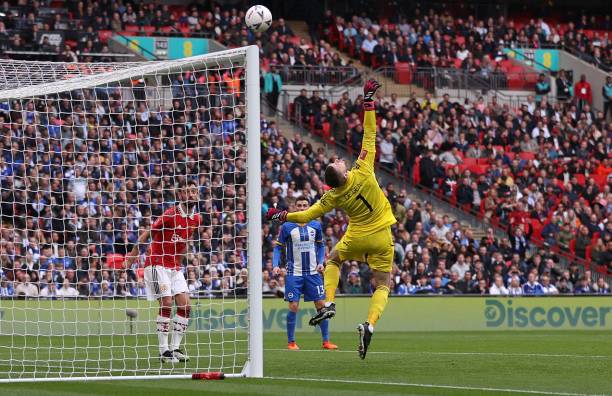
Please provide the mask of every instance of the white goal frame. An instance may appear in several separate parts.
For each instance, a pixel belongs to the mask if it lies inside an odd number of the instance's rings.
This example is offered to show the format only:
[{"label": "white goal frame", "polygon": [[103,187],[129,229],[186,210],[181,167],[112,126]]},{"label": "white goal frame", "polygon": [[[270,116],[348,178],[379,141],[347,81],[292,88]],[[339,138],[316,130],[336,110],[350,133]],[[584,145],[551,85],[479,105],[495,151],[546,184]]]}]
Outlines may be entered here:
[{"label": "white goal frame", "polygon": [[[83,88],[90,88],[102,84],[138,78],[158,72],[168,73],[190,64],[202,64],[207,62],[221,64],[237,57],[244,59],[246,75],[245,80],[246,114],[247,182],[247,220],[248,284],[248,354],[241,373],[224,374],[226,378],[239,377],[263,378],[263,319],[262,296],[262,230],[260,160],[260,79],[259,49],[256,45],[240,48],[171,61],[124,64],[111,71],[103,71],[95,64],[80,64],[84,71],[88,66],[92,71],[69,76],[65,74],[46,77],[45,75],[33,76],[31,83],[10,89],[6,88],[17,85],[15,81],[9,81],[6,76],[0,77],[0,101],[38,96]],[[49,377],[15,378],[0,378],[0,383],[31,382],[126,380],[147,379],[191,379],[193,374],[170,374],[130,375],[82,376],[78,375],[65,378],[58,376]],[[2,60],[1,63],[17,69],[21,61]]]}]

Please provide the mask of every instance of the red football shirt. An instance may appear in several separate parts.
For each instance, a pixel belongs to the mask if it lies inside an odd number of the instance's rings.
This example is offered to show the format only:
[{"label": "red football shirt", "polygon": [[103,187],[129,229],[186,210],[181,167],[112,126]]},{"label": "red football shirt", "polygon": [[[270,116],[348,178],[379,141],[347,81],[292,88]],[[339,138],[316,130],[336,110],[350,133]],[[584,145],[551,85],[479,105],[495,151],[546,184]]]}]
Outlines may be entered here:
[{"label": "red football shirt", "polygon": [[180,263],[182,256],[186,253],[187,243],[192,237],[196,228],[201,224],[201,217],[197,214],[185,214],[178,206],[174,206],[165,211],[153,224],[151,230],[151,236],[152,240],[146,261],[144,266],[157,265],[163,265],[164,267],[174,269],[180,267]]}]

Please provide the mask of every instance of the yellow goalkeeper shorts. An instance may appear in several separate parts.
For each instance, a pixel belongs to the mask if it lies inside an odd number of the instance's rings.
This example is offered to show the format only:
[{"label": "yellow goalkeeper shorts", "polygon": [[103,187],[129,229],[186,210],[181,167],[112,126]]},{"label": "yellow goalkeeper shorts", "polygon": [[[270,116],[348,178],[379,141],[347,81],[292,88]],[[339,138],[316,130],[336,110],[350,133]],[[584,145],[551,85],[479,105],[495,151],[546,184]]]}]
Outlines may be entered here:
[{"label": "yellow goalkeeper shorts", "polygon": [[394,244],[391,227],[385,227],[374,233],[363,237],[352,237],[348,231],[334,247],[339,254],[341,261],[350,260],[355,260],[367,263],[371,269],[383,272],[390,272],[392,268],[394,256]]}]

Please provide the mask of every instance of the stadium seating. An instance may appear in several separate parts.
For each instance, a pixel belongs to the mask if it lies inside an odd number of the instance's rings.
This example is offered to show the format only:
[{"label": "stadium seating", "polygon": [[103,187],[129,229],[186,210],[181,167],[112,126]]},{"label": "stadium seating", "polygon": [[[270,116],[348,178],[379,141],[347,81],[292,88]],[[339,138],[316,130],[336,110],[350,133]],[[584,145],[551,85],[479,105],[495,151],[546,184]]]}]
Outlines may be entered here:
[{"label": "stadium seating", "polygon": [[[492,224],[508,230],[511,238],[513,229],[511,218],[517,218],[523,224],[533,245],[545,248],[582,266],[603,274],[612,274],[612,226],[609,208],[612,201],[612,173],[610,167],[612,160],[612,148],[609,144],[596,152],[596,144],[589,144],[585,150],[576,154],[572,146],[564,147],[562,142],[570,139],[577,127],[586,139],[600,141],[611,132],[601,113],[594,113],[590,124],[574,121],[562,122],[563,116],[572,110],[571,104],[561,106],[545,105],[545,111],[550,120],[560,120],[549,125],[549,130],[568,131],[548,138],[532,138],[532,130],[537,126],[532,121],[515,139],[501,139],[501,128],[491,135],[488,128],[478,127],[478,121],[486,114],[498,114],[493,120],[503,125],[502,120],[511,119],[513,126],[526,115],[536,116],[534,108],[531,113],[525,105],[511,110],[491,103],[480,109],[476,103],[437,103],[439,111],[441,106],[444,124],[453,125],[452,108],[460,122],[459,136],[455,133],[455,144],[432,143],[427,124],[417,131],[415,121],[419,115],[426,116],[423,105],[414,98],[392,108],[383,102],[379,103],[378,114],[382,116],[394,111],[393,119],[399,124],[400,120],[407,121],[404,128],[380,127],[381,136],[388,131],[393,134],[396,153],[397,172],[409,182],[476,216],[484,218]],[[558,244],[555,237],[544,238],[542,233],[554,214],[559,216],[561,224],[568,223],[574,236],[580,224],[588,224],[593,239],[584,257],[575,255],[575,238],[571,238],[566,248]],[[477,195],[470,187],[467,202],[459,201],[457,188],[465,178],[477,184]],[[352,104],[322,102],[336,108],[344,108],[347,122],[360,110]],[[433,147],[434,156],[433,169],[424,171],[422,157],[427,147]],[[443,188],[446,175],[451,169],[456,174],[453,178],[456,182],[447,195]],[[453,146],[459,148],[454,164],[443,162]],[[314,119],[320,106],[301,106]],[[357,133],[355,127],[346,132],[346,139],[336,140],[351,142],[351,135]],[[523,150],[530,141],[539,148],[537,152]],[[526,208],[519,213],[513,205],[518,199]],[[475,121],[460,116],[474,109]],[[602,241],[604,249],[593,256],[593,248]],[[442,129],[442,143],[451,135],[451,130]],[[489,207],[486,200],[493,192],[496,198]],[[477,135],[468,135],[469,129],[477,126]],[[550,149],[553,137],[559,145],[557,149]],[[404,119],[404,109],[409,109],[409,117]],[[565,176],[569,178],[571,189],[564,181]],[[538,187],[536,191],[529,190],[533,183]],[[596,221],[588,218],[596,212]],[[401,145],[406,145],[405,150],[400,150]],[[598,138],[590,138],[594,132]],[[519,190],[511,190],[515,184]],[[401,142],[405,135],[407,142]],[[549,150],[542,150],[547,145]]]},{"label": "stadium seating", "polygon": [[[567,274],[555,264],[553,271],[556,279],[567,276],[575,284],[582,268],[591,268],[603,274],[611,272],[612,233],[610,175],[612,169],[610,129],[597,114],[584,107],[577,112],[568,105],[546,107],[551,125],[560,127],[553,137],[532,138],[533,124],[529,122],[525,131],[517,127],[523,117],[536,118],[527,106],[507,109],[487,103],[485,108],[491,116],[484,129],[472,122],[487,118],[476,104],[437,104],[443,107],[442,117],[448,117],[452,106],[460,116],[474,109],[474,118],[460,117],[460,130],[454,138],[461,157],[445,164],[440,160],[453,147],[446,142],[451,133],[450,127],[442,127],[439,139],[429,127],[435,112],[426,112],[419,100],[413,99],[395,108],[392,121],[406,121],[406,128],[381,127],[381,132],[391,131],[396,148],[396,173],[411,183],[494,225],[512,230],[510,219],[517,217],[527,232],[528,243],[541,248],[520,257],[521,282],[525,281],[526,273],[533,270],[545,271],[534,264],[536,256],[554,260],[563,255],[582,266],[572,268]],[[136,2],[135,9],[143,8],[148,19],[135,24],[124,13],[122,23],[113,25],[104,17],[101,22],[91,16],[79,15],[78,3],[74,2],[74,9],[62,17],[67,24],[66,41],[73,51],[80,50],[77,59],[83,61],[110,60],[88,56],[88,52],[102,51],[115,31],[127,34],[211,37],[228,46],[256,43],[262,48],[264,71],[272,66],[339,67],[346,65],[324,42],[307,43],[293,35],[290,28],[277,24],[265,35],[254,34],[242,28],[240,11],[200,10],[198,24],[179,19],[185,6],[144,7],[144,3]],[[394,231],[397,244],[393,279],[395,292],[408,274],[414,291],[428,288],[416,278],[424,274],[430,280],[440,270],[445,281],[450,279],[458,252],[465,250],[475,274],[466,287],[466,292],[481,292],[477,287],[479,276],[491,280],[491,257],[498,252],[502,255],[505,276],[513,263],[513,255],[520,252],[507,240],[484,237],[479,240],[470,237],[470,229],[451,218],[442,219],[441,229],[453,230],[447,239],[437,240],[432,232],[438,217],[429,203],[409,201],[405,192],[388,189],[387,194],[400,223]],[[289,208],[296,195],[307,194],[316,199],[325,192],[322,172],[332,155],[324,151],[316,152],[298,136],[290,141],[279,132],[275,123],[264,119],[262,123],[262,177],[264,208],[276,201]],[[396,82],[406,84],[416,82],[415,67],[445,66],[464,68],[468,66],[456,56],[462,45],[467,45],[476,69],[489,68],[507,76],[507,85],[512,88],[530,87],[534,82],[521,77],[525,69],[491,49],[474,56],[479,51],[469,39],[476,33],[442,35],[431,40],[450,44],[450,50],[431,58],[423,47],[409,55],[407,44],[398,62],[389,63],[386,51],[380,56],[371,56],[361,51],[362,36],[351,37],[337,28],[346,24],[341,18],[336,20],[325,38],[340,50],[375,67],[388,65],[394,68]],[[337,139],[334,120],[319,119],[321,103],[313,104],[311,97],[307,106],[288,106],[291,119],[306,120],[306,127],[329,144],[343,145],[351,152],[359,151],[358,128],[350,117],[360,112],[360,105],[353,103],[325,103],[330,108],[343,108],[350,127],[342,139]],[[99,243],[94,252],[85,253],[71,248],[66,253],[78,263],[94,263],[96,281],[108,280],[112,285],[121,264],[126,242],[107,234],[108,241]],[[26,258],[36,246],[16,246],[15,241],[23,240],[23,231],[5,221],[2,236],[2,282],[18,282],[21,273],[30,272],[33,279],[39,279],[37,272],[28,268]],[[576,257],[576,239],[571,236],[567,245],[541,234],[557,214],[573,236],[580,224],[590,224],[591,244],[586,248],[584,258]],[[593,56],[593,42],[606,33],[599,29],[582,29],[568,23],[552,27],[567,45],[578,47],[585,55]],[[367,273],[355,262],[347,262],[342,267],[341,291],[371,292]],[[185,272],[194,271],[201,278],[214,260],[235,279],[235,261],[214,248],[204,246],[206,261],[198,262],[199,268],[186,267]],[[347,221],[341,212],[324,218],[325,239],[328,249],[343,235]],[[17,10],[18,15],[6,18],[7,37],[30,34],[31,28],[23,23],[24,10]],[[278,227],[264,225],[264,274],[270,279],[272,242]],[[404,22],[393,24],[387,22],[390,31],[408,28],[411,51],[426,35],[422,25],[416,28]],[[522,140],[501,137],[505,118],[537,149],[526,151]],[[39,264],[54,263],[58,258],[50,240],[40,240]],[[465,201],[465,190],[457,188],[465,178],[476,183],[478,192],[469,203]],[[447,193],[442,186],[451,168],[457,184]],[[266,293],[275,294],[282,290],[281,282],[270,282],[263,286]],[[575,134],[589,143],[586,150],[580,149],[572,138]],[[135,271],[129,279],[133,288],[141,280],[142,271]],[[514,26],[525,31],[535,28],[535,23],[527,21]],[[510,203],[523,200],[526,210],[518,213]],[[349,284],[349,274],[359,272],[359,285]],[[297,73],[281,72],[285,81],[297,80]],[[131,228],[128,240],[132,244],[137,236],[137,228]],[[68,55],[58,49],[58,55],[50,60],[66,60]],[[478,247],[487,245],[487,257],[479,257]],[[380,103],[378,120],[390,110]],[[403,105],[411,116],[405,120],[399,113]],[[433,149],[434,160],[424,160],[428,148]],[[162,20],[149,13],[157,8],[163,12]],[[41,224],[46,232],[54,231],[52,222]],[[601,64],[609,63],[609,51],[604,51]],[[10,40],[2,40],[3,48],[13,48]],[[377,30],[357,18],[360,24],[372,31]],[[6,120],[10,113],[2,109],[0,115]],[[52,2],[51,7],[63,7],[63,2]],[[453,26],[456,31],[462,28],[458,19]],[[221,224],[221,210],[213,214]],[[423,116],[425,123],[416,123],[417,116]],[[536,193],[528,189],[534,182],[537,186]],[[6,123],[2,132],[6,134],[11,130]],[[223,27],[223,35],[216,32],[215,27]],[[393,41],[387,37],[385,43],[392,47]],[[580,112],[589,118],[580,122]],[[559,121],[565,115],[569,116],[567,123]],[[565,141],[571,142],[569,149],[562,146]],[[596,151],[601,141],[604,152]],[[489,121],[495,121],[500,127],[492,127]],[[579,31],[585,38],[575,39]],[[336,83],[345,77],[337,74]],[[42,23],[45,16],[35,15]],[[587,217],[595,213],[595,222]],[[490,201],[494,196],[505,200]],[[98,222],[96,232],[103,232]],[[493,129],[494,139],[487,133]]]},{"label": "stadium seating", "polygon": [[[506,57],[500,47],[533,48],[565,48],[577,54],[582,59],[608,71],[612,70],[611,43],[612,28],[609,21],[599,17],[598,29],[575,22],[552,18],[544,21],[534,18],[525,20],[525,15],[512,15],[506,20],[502,18],[498,19],[493,33],[484,19],[468,22],[460,10],[455,17],[450,12],[443,13],[430,12],[426,20],[411,21],[401,17],[392,23],[385,19],[365,19],[357,8],[349,19],[339,16],[318,30],[327,32],[325,38],[344,52],[375,69],[382,66],[392,66],[398,63],[408,63],[415,67],[450,67],[469,70],[475,73],[482,72],[481,67],[488,68],[488,73],[498,70],[510,75],[509,88],[521,89],[529,85],[533,86],[536,80],[529,81],[519,78],[523,70]],[[383,42],[374,47],[373,51],[362,50],[361,45],[369,34],[373,34],[375,40],[381,38]],[[474,57],[474,68],[464,60],[465,56]],[[355,30],[354,34],[349,31],[348,21]],[[393,46],[397,47],[397,52],[392,54]],[[403,41],[397,45],[399,37]],[[485,57],[490,61],[484,64]]]}]

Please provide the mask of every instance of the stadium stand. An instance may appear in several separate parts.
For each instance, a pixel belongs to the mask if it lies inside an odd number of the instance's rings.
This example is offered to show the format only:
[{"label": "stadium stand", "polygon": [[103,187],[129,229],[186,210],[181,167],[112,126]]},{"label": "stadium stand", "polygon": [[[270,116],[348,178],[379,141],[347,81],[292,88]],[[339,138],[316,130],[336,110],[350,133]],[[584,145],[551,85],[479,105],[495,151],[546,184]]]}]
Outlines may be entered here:
[{"label": "stadium stand", "polygon": [[504,47],[521,48],[562,48],[578,54],[580,58],[608,71],[612,69],[612,48],[610,37],[612,26],[609,15],[604,17],[582,16],[579,21],[569,21],[565,23],[550,20],[546,22],[543,18],[527,18],[521,15],[508,19],[502,16],[477,19],[471,15],[464,18],[454,16],[448,12],[436,12],[431,8],[428,13],[411,20],[401,16],[391,23],[386,17],[375,21],[357,14],[347,18],[340,16],[332,17],[330,11],[318,30],[329,42],[375,69],[380,66],[404,63],[420,67],[453,67],[476,71],[510,71],[513,66],[503,51]]},{"label": "stadium stand", "polygon": [[[388,164],[397,175],[449,202],[497,226],[514,230],[520,223],[531,238],[558,253],[566,252],[572,260],[581,259],[594,264],[602,273],[610,272],[611,255],[610,186],[610,125],[606,123],[601,112],[593,113],[586,104],[580,113],[574,104],[525,103],[516,110],[493,102],[485,104],[481,101],[464,105],[445,99],[438,103],[429,97],[420,102],[414,99],[399,103],[382,100],[378,109],[380,134],[379,142],[380,162]],[[349,141],[347,149],[358,153],[360,141],[359,99],[355,103],[342,99],[337,103],[331,103],[318,97],[305,95],[297,97],[292,107],[300,109],[299,121],[305,117],[312,133],[322,135],[331,145]],[[581,226],[588,231],[589,243],[579,242],[580,250],[575,249]],[[559,239],[559,232],[563,233],[566,223],[569,233]]]},{"label": "stadium stand", "polygon": [[[67,9],[62,2],[50,2],[45,7],[36,2],[33,6],[23,1],[15,5],[5,2],[2,9],[6,16],[0,22],[0,49],[4,57],[16,59],[93,62],[107,62],[124,58],[128,55],[110,53],[108,40],[116,34],[126,38],[130,44],[144,51],[135,41],[131,40],[130,36],[164,36],[210,38],[229,48],[251,44],[256,44],[261,48],[262,68],[267,71],[271,66],[286,66],[279,70],[285,82],[302,82],[316,84],[342,81],[356,70],[344,62],[330,45],[323,41],[311,44],[295,36],[290,28],[281,17],[273,28],[264,33],[254,33],[246,28],[243,22],[244,12],[234,8],[222,11],[220,7],[185,6],[149,3],[138,1],[125,4],[115,1],[101,2],[88,0],[84,2],[69,2]],[[44,35],[52,37],[45,42]],[[330,67],[334,67],[334,71],[326,71]]]},{"label": "stadium stand", "polygon": [[[426,97],[403,102],[384,100],[379,103],[380,163],[394,174],[491,223],[491,232],[476,240],[470,227],[436,213],[431,202],[410,201],[406,191],[385,190],[399,221],[396,230],[396,265],[393,270],[394,293],[496,293],[506,286],[514,294],[532,293],[530,272],[555,286],[560,293],[606,293],[610,290],[591,277],[593,271],[612,274],[612,192],[610,188],[612,130],[602,113],[592,111],[588,103],[533,101],[514,108],[481,101],[458,103]],[[257,43],[264,58],[264,70],[278,71],[284,82],[308,82],[312,84],[343,81],[355,71],[330,44],[373,67],[411,63],[418,67],[447,66],[506,75],[517,65],[500,54],[499,41],[516,46],[562,45],[574,47],[604,68],[610,66],[610,44],[600,30],[609,30],[609,20],[597,24],[571,23],[545,28],[541,20],[521,24],[504,20],[461,20],[433,13],[410,23],[373,22],[359,18],[329,20],[314,45],[294,35],[281,18],[267,35],[255,35],[242,27],[242,12],[217,8],[205,10],[140,2],[108,2],[112,14],[100,12],[101,2],[73,2],[65,14],[52,2],[41,8],[4,4],[1,11],[9,15],[0,24],[0,42],[4,57],[70,61],[109,61],[107,41],[113,33],[146,35],[159,34],[214,38],[228,47]],[[21,113],[37,113],[37,108],[1,107],[1,140],[2,215],[20,217],[28,226],[17,227],[4,219],[0,244],[0,296],[41,293],[51,285],[61,291],[65,278],[83,296],[143,295],[141,272],[121,270],[122,256],[137,237],[136,212],[124,208],[125,227],[115,234],[106,230],[108,224],[99,217],[111,202],[118,203],[91,174],[87,182],[96,194],[79,203],[55,177],[57,153],[51,153],[37,166],[38,178],[51,192],[33,197],[27,204],[19,189],[13,189],[25,162],[31,160],[12,139],[16,130],[25,137],[37,136],[26,118],[16,122]],[[272,120],[262,118],[262,171],[264,210],[274,203],[290,208],[297,196],[319,197],[325,192],[321,173],[334,156],[303,141],[299,135],[287,138]],[[201,236],[201,244],[185,269],[193,295],[217,293],[234,288],[246,289],[244,241],[235,235],[243,218],[224,219],[222,197],[203,196],[211,234]],[[359,100],[344,98],[333,104],[320,97],[305,95],[292,104],[298,121],[329,144],[344,145],[351,153],[359,150],[361,127]],[[368,266],[347,261],[342,267],[341,290],[345,293],[371,293]],[[272,250],[278,227],[264,224],[264,293],[283,294],[284,278],[271,276]],[[225,166],[236,171],[236,180],[244,175],[244,164],[220,150],[212,150],[216,169],[224,176],[210,193],[223,192]],[[340,211],[323,218],[328,250],[342,236],[348,220]],[[27,49],[24,42],[34,42],[41,24],[43,30],[61,30],[65,36],[64,51],[45,41]],[[190,156],[184,142],[176,136],[157,140],[159,150],[151,150],[151,159],[170,146]],[[110,172],[114,159],[107,147],[98,144],[90,156],[107,165],[100,172]],[[153,189],[146,198],[147,207],[137,209],[157,216],[162,208]],[[123,188],[139,182],[140,176],[118,175]],[[131,144],[148,149],[144,134],[122,148],[128,153]],[[493,226],[510,230],[508,238],[495,238]],[[567,270],[558,265],[560,254],[572,258]],[[67,201],[65,206],[49,207],[59,195]],[[157,121],[169,116],[177,109],[162,109]],[[161,179],[164,168],[153,166],[151,174]],[[36,222],[32,213],[45,213],[46,221]],[[219,245],[222,240],[234,247],[221,253]],[[24,50],[39,51],[39,55],[10,53]],[[237,190],[238,204],[245,205],[243,192]],[[114,133],[109,137],[118,144],[123,139]],[[121,102],[121,107],[130,111],[134,104]],[[125,120],[133,120],[131,113],[122,114]]]}]

